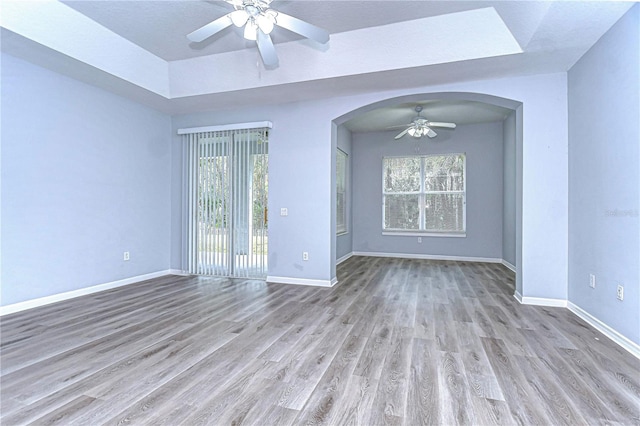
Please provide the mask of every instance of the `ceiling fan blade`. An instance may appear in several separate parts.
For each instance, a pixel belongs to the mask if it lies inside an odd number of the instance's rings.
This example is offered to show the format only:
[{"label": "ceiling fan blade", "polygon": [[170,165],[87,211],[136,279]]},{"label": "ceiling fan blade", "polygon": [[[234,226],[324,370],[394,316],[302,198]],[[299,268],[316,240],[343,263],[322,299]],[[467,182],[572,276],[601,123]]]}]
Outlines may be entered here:
[{"label": "ceiling fan blade", "polygon": [[452,123],[440,122],[433,122],[429,121],[428,124],[428,126],[438,127],[449,128],[456,128],[456,124]]},{"label": "ceiling fan blade", "polygon": [[258,29],[257,34],[257,45],[264,64],[266,69],[272,69],[278,67],[279,61],[276,51],[270,36],[268,34],[264,34],[261,30]]},{"label": "ceiling fan blade", "polygon": [[437,136],[437,133],[431,129],[430,130],[430,127],[426,133],[427,136],[431,138],[433,138]]},{"label": "ceiling fan blade", "polygon": [[394,129],[404,128],[410,126],[411,126],[414,124],[412,123],[408,123],[410,124],[398,125],[396,125],[387,127],[385,128],[389,130]]},{"label": "ceiling fan blade", "polygon": [[210,37],[228,27],[232,25],[232,21],[229,16],[229,14],[221,17],[198,29],[187,35],[188,39],[193,42],[200,42]]},{"label": "ceiling fan blade", "polygon": [[276,18],[276,24],[279,26],[322,44],[329,42],[329,33],[323,29],[296,18],[278,11]]},{"label": "ceiling fan blade", "polygon": [[402,137],[408,132],[410,128],[407,128],[396,136],[395,136],[394,140],[395,138],[396,140],[401,138]]}]

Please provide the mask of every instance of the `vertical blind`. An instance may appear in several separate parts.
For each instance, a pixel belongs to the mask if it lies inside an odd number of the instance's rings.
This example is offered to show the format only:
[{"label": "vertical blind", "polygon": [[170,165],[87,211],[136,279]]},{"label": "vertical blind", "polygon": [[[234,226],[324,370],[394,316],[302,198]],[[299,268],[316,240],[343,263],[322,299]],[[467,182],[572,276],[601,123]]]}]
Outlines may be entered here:
[{"label": "vertical blind", "polygon": [[184,200],[183,264],[189,273],[204,275],[264,278],[267,272],[268,220],[267,204],[268,184],[268,128],[205,131],[184,134],[184,165],[186,188]]}]

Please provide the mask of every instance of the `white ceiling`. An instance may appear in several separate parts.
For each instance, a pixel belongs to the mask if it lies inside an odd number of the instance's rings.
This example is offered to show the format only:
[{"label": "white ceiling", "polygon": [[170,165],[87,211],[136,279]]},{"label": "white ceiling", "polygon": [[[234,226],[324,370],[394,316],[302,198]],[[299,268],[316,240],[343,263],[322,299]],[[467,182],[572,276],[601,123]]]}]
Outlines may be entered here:
[{"label": "white ceiling", "polygon": [[421,116],[435,122],[453,122],[458,125],[474,124],[488,122],[503,121],[513,110],[482,102],[463,100],[427,100],[410,103],[404,103],[387,107],[378,108],[359,115],[346,122],[345,126],[352,132],[366,132],[390,130],[389,127],[405,124],[410,124],[413,118],[417,116],[415,109],[417,105],[422,106]]},{"label": "white ceiling", "polygon": [[[224,1],[168,1],[74,0],[63,2],[100,24],[165,60],[170,61],[244,49],[255,45],[251,42],[244,40],[239,29],[232,27],[202,43],[189,43],[185,35],[233,10],[232,6]],[[528,1],[524,2],[504,1],[404,1],[400,0],[384,1],[375,0],[361,1],[326,0],[280,1],[276,0],[271,3],[273,8],[312,23],[334,34],[365,28],[487,7],[495,7],[499,14],[518,23],[510,29],[521,45],[528,43],[539,21],[550,7],[547,2]],[[272,35],[275,44],[300,39],[300,37],[286,30],[276,27]]]},{"label": "white ceiling", "polygon": [[[334,97],[374,91],[392,90],[463,81],[566,71],[632,6],[634,2],[600,1],[403,1],[399,0],[345,1],[273,1],[272,7],[326,29],[331,33],[331,41],[325,49],[280,28],[273,35],[281,66],[275,70],[265,70],[257,64],[258,54],[254,45],[246,43],[233,27],[198,45],[188,42],[186,34],[227,13],[231,8],[224,1],[90,1],[42,2],[1,0],[3,9],[0,20],[3,51],[103,88],[172,114]],[[430,103],[425,105],[425,116],[435,121],[493,120],[500,111],[480,111],[477,104],[441,104],[439,108]],[[413,105],[403,105],[386,114],[400,119],[411,120]],[[354,129],[362,129],[366,124],[351,123]]]}]

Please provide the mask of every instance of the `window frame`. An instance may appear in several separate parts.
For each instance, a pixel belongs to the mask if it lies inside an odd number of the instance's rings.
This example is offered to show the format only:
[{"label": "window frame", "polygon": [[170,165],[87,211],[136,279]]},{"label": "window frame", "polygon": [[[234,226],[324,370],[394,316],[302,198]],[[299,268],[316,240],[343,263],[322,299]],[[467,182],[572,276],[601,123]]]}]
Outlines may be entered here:
[{"label": "window frame", "polygon": [[[421,155],[411,155],[383,156],[382,162],[382,235],[404,236],[462,237],[466,237],[467,228],[466,224],[467,186],[466,153],[454,152],[456,153],[448,153]],[[426,196],[430,194],[462,194],[462,231],[442,230],[427,230],[425,212]],[[463,191],[426,191],[425,186],[425,159],[431,157],[455,157],[461,155],[463,163],[462,171],[463,175]],[[385,190],[385,180],[386,160],[396,158],[420,158],[420,186],[419,191],[405,192],[393,192]],[[393,228],[385,228],[386,198],[387,195],[418,195],[419,201],[419,218],[418,229],[412,229],[408,230]]]},{"label": "window frame", "polygon": [[[336,152],[336,235],[338,236],[348,234],[349,231],[348,226],[348,164],[349,154],[337,147]],[[339,224],[338,199],[340,185],[338,171],[338,163],[341,155],[343,155],[344,161],[343,185],[344,191],[344,205],[343,212],[344,226],[340,228]]]}]

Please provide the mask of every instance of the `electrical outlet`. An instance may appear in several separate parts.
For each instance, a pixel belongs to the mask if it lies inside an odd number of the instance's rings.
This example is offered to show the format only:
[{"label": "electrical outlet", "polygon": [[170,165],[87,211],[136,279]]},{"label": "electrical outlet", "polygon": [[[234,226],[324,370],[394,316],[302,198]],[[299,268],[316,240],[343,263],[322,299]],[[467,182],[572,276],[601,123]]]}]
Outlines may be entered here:
[{"label": "electrical outlet", "polygon": [[422,237],[418,237],[418,243],[422,243]]},{"label": "electrical outlet", "polygon": [[129,261],[130,259],[130,253],[127,251],[125,251],[123,255],[123,260],[125,261]]},{"label": "electrical outlet", "polygon": [[623,286],[618,284],[617,287],[617,299],[621,301],[623,301],[624,295],[624,288]]},{"label": "electrical outlet", "polygon": [[281,216],[288,216],[288,209],[286,208],[281,208],[280,213]]},{"label": "electrical outlet", "polygon": [[303,260],[304,261],[308,261],[309,259],[309,253],[307,252],[303,252],[302,256]]},{"label": "electrical outlet", "polygon": [[596,286],[596,276],[593,274],[589,274],[589,285],[591,288],[595,288]]}]

